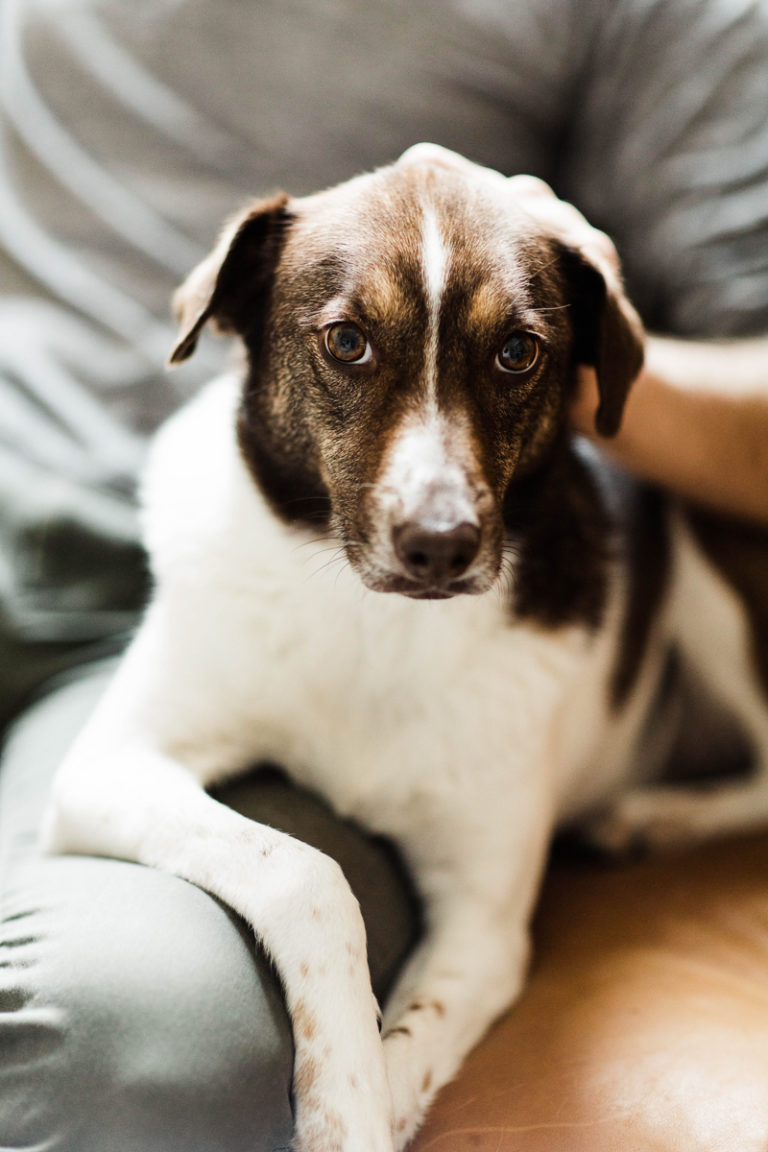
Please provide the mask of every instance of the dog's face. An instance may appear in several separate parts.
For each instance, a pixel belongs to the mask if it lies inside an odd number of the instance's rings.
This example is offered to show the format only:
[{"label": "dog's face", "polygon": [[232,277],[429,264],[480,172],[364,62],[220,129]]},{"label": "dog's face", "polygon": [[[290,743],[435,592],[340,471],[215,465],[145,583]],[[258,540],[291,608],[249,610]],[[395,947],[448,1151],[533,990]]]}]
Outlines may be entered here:
[{"label": "dog's face", "polygon": [[606,276],[534,212],[517,183],[432,146],[418,146],[393,165],[305,199],[276,198],[256,205],[229,228],[215,251],[190,277],[177,296],[182,328],[172,361],[188,357],[207,318],[243,337],[250,361],[239,427],[241,447],[258,482],[283,518],[307,522],[329,520],[364,583],[371,589],[433,599],[489,590],[501,570],[505,497],[513,480],[541,468],[564,436],[577,363],[596,365],[601,398],[597,427],[606,435],[616,431],[629,385],[643,359],[639,324],[615,277]]}]

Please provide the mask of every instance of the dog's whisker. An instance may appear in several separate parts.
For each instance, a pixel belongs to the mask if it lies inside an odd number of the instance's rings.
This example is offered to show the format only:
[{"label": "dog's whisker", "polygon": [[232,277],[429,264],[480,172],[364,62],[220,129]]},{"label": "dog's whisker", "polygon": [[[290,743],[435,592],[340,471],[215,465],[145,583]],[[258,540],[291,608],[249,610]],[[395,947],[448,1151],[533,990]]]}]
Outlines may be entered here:
[{"label": "dog's whisker", "polygon": [[542,315],[563,310],[569,310],[572,306],[569,302],[561,305],[536,308],[526,308],[526,311],[536,314]]},{"label": "dog's whisker", "polygon": [[339,553],[339,548],[328,546],[317,550],[310,556],[306,558],[306,563],[311,564],[315,562],[323,563],[329,557],[337,557]]},{"label": "dog's whisker", "polygon": [[348,565],[347,559],[342,549],[337,549],[330,557],[308,574],[308,579],[318,578],[336,565],[340,566],[336,579]]},{"label": "dog's whisker", "polygon": [[514,591],[516,579],[516,563],[519,558],[520,552],[519,548],[511,542],[507,541],[502,546],[501,564],[498,578],[496,584],[496,590],[500,601],[503,605],[510,600]]},{"label": "dog's whisker", "polygon": [[338,543],[333,537],[313,536],[310,538],[296,543],[293,548],[294,553],[310,548],[314,548],[325,543],[329,544],[334,543]]},{"label": "dog's whisker", "polygon": [[345,563],[344,565],[340,565],[336,574],[334,581],[334,588],[338,587],[338,582],[341,577],[343,572],[348,568],[348,564]]},{"label": "dog's whisker", "polygon": [[328,541],[323,546],[317,549],[314,558],[331,556],[338,557],[345,557],[346,553],[343,545],[338,542]]},{"label": "dog's whisker", "polygon": [[559,261],[560,257],[559,254],[554,256],[547,262],[531,270],[528,276],[529,282],[536,278]]}]

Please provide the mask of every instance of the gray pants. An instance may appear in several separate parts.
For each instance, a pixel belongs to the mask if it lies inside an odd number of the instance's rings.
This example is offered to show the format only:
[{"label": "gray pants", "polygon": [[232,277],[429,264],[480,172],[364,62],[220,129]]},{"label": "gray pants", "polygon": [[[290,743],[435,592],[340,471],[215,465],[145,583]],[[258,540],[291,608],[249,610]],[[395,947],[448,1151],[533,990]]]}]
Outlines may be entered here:
[{"label": "gray pants", "polygon": [[[288,1146],[292,1130],[291,1098],[292,1041],[278,983],[246,926],[218,901],[183,881],[136,865],[107,859],[42,857],[36,844],[37,831],[50,775],[102,689],[111,666],[97,665],[81,671],[27,712],[11,731],[0,768],[0,1149],[51,1152],[254,1152]],[[337,857],[359,897],[368,928],[371,969],[377,993],[383,996],[413,936],[417,918],[412,895],[395,859],[384,845],[372,842],[336,819],[316,799],[300,793],[274,774],[259,774],[231,786],[217,795],[241,812],[293,832]]]}]

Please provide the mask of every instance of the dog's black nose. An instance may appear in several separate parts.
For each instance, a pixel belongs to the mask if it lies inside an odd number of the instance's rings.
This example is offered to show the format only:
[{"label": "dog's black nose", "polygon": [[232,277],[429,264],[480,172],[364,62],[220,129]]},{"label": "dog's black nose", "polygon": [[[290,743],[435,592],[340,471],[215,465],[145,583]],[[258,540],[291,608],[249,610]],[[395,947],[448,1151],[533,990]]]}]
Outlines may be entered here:
[{"label": "dog's black nose", "polygon": [[442,586],[462,576],[476,557],[480,547],[480,528],[469,522],[462,522],[453,528],[445,530],[434,530],[426,528],[417,522],[407,522],[395,527],[392,532],[395,553],[409,575],[425,585]]}]

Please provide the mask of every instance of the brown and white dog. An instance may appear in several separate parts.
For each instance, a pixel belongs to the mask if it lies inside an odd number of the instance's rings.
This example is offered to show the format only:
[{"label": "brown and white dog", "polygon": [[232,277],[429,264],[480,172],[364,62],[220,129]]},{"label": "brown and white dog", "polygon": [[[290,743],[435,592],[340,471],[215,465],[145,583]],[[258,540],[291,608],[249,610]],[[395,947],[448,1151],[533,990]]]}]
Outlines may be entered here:
[{"label": "brown and white dog", "polygon": [[[156,583],[152,603],[110,690],[58,773],[45,831],[49,850],[120,856],[173,872],[216,894],[249,922],[279,970],[295,1029],[296,1147],[309,1152],[390,1152],[409,1141],[433,1096],[489,1025],[518,996],[527,968],[529,919],[553,828],[604,808],[597,830],[607,840],[705,833],[767,814],[768,714],[751,665],[748,613],[681,524],[672,525],[671,567],[660,501],[642,502],[569,429],[568,412],[579,364],[594,365],[599,383],[598,429],[613,434],[642,359],[641,324],[623,292],[610,243],[536,180],[504,177],[432,146],[417,146],[393,165],[314,196],[258,202],[235,222],[178,294],[182,330],[173,360],[189,357],[207,320],[243,338],[248,372],[217,379],[159,433],[146,480],[146,537]],[[315,850],[218,805],[204,789],[263,759],[277,763],[348,816],[399,844],[425,902],[426,932],[391,996],[380,1037],[359,909],[337,865]],[[639,787],[643,731],[671,642],[682,645],[740,714],[761,752],[758,782],[703,797]]]}]

